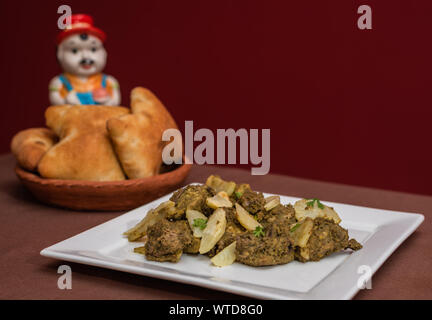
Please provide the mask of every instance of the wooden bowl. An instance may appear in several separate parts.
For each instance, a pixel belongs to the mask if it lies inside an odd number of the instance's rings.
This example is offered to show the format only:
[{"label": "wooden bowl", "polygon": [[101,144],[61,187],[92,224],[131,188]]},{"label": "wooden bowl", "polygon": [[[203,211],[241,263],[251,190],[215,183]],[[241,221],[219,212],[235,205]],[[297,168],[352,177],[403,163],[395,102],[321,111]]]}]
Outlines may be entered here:
[{"label": "wooden bowl", "polygon": [[34,173],[25,170],[16,165],[15,171],[18,177],[24,185],[36,198],[45,203],[75,210],[108,211],[117,211],[130,210],[160,197],[178,188],[187,176],[191,168],[191,164],[184,164],[172,170],[155,176],[145,178],[120,181],[106,182],[70,180],[45,179]]}]

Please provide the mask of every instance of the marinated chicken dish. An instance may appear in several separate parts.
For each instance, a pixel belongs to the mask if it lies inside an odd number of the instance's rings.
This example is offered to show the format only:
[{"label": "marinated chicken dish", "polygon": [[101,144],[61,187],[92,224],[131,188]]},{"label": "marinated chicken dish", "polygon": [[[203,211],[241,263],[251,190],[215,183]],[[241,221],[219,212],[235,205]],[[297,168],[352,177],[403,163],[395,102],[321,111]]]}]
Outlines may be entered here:
[{"label": "marinated chicken dish", "polygon": [[130,242],[143,242],[143,246],[133,249],[137,253],[144,254],[147,260],[163,262],[178,262],[183,254],[198,254],[207,255],[215,266],[223,267],[237,262],[256,267],[285,264],[295,260],[302,262],[317,261],[335,252],[349,249],[355,251],[363,247],[354,239],[349,239],[348,231],[338,224],[342,221],[334,209],[324,204],[318,199],[302,199],[292,204],[281,204],[279,196],[264,197],[262,193],[253,191],[248,184],[237,184],[231,181],[225,181],[219,177],[211,175],[204,185],[190,185],[176,191],[169,200],[150,210],[141,222],[124,233]]}]

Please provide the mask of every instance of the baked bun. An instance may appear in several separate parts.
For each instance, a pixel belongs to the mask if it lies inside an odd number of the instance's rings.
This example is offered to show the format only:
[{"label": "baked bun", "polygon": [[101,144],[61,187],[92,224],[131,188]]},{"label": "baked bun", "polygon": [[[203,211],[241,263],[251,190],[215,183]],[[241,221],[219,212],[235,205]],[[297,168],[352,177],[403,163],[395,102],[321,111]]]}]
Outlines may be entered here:
[{"label": "baked bun", "polygon": [[57,142],[58,138],[52,130],[45,128],[33,128],[18,132],[12,139],[11,144],[11,150],[16,158],[19,165],[23,168],[30,171],[36,171],[39,162],[45,153]]},{"label": "baked bun", "polygon": [[48,108],[45,114],[47,126],[53,130],[59,137],[60,141],[45,154],[39,163],[38,170],[41,176],[46,178],[79,180],[100,181],[111,181],[124,180],[125,176],[115,154],[106,129],[106,124],[107,120],[124,115],[129,114],[129,109],[123,107],[101,106],[87,105],[77,106],[65,105],[63,106],[53,106]]},{"label": "baked bun", "polygon": [[131,104],[132,114],[108,120],[107,124],[107,128],[115,149],[124,171],[129,179],[133,179],[142,178],[158,174],[162,163],[162,151],[167,142],[162,141],[162,135],[165,130],[172,128],[177,129],[177,125],[168,111],[155,95],[149,89],[138,87],[131,91]]}]

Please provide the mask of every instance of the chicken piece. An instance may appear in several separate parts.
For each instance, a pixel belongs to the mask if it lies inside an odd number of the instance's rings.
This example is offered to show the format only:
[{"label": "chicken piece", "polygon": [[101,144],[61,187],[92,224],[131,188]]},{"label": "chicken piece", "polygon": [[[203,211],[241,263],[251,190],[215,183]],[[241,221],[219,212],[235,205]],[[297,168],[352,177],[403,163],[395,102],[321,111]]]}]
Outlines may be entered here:
[{"label": "chicken piece", "polygon": [[199,238],[193,237],[191,244],[187,245],[184,249],[184,253],[194,254],[198,254],[199,252],[200,245],[201,243],[201,239]]},{"label": "chicken piece", "polygon": [[[291,204],[285,205],[279,204],[267,213],[262,211],[257,214],[258,218],[258,221],[261,221],[265,229],[274,228],[272,227],[282,228],[281,234],[289,234],[289,230],[291,225],[296,222],[295,215],[295,210]],[[262,213],[262,218],[259,217]]]},{"label": "chicken piece", "polygon": [[236,240],[237,241],[236,248],[236,261],[253,266],[260,266],[282,264],[288,263],[294,260],[294,248],[290,233],[290,225],[296,221],[294,208],[290,205],[278,205],[269,212],[266,211],[261,221],[263,228],[264,236],[256,236],[254,232],[249,232],[237,235]]},{"label": "chicken piece", "polygon": [[147,230],[147,241],[145,245],[145,254],[147,259],[150,260],[162,262],[166,261],[173,262],[178,262],[182,254],[184,249],[192,245],[193,241],[192,233],[187,223],[185,220],[175,221],[170,221],[163,219],[151,226]]},{"label": "chicken piece", "polygon": [[178,219],[182,219],[185,215],[186,210],[190,209],[199,211],[208,217],[214,211],[206,205],[206,198],[214,196],[214,192],[210,187],[203,185],[190,185],[176,191],[170,199],[172,201],[175,203],[175,211],[169,215],[169,218]]},{"label": "chicken piece", "polygon": [[260,211],[264,211],[265,200],[263,194],[261,193],[255,192],[249,189],[245,189],[243,193],[241,195],[238,201],[239,204],[247,211],[252,214],[256,214]]},{"label": "chicken piece", "polygon": [[236,261],[251,266],[266,266],[290,263],[294,258],[294,251],[289,237],[279,237],[266,233],[264,236],[260,237],[255,236],[253,232],[247,232],[236,237]]},{"label": "chicken piece", "polygon": [[318,261],[331,254],[346,249],[351,249],[355,251],[361,249],[363,246],[354,239],[349,239],[348,231],[332,221],[322,218],[315,218],[313,221],[313,229],[306,246],[302,248],[296,247],[295,258],[301,262],[312,261]]},{"label": "chicken piece", "polygon": [[225,212],[226,212],[227,226],[227,231],[231,228],[233,232],[244,232],[245,230],[240,223],[237,218],[236,213],[236,209],[234,208],[224,208]]},{"label": "chicken piece", "polygon": [[344,249],[350,249],[354,251],[355,251],[359,250],[363,248],[362,244],[361,244],[356,240],[352,238],[352,239],[349,240],[348,243],[347,247]]}]

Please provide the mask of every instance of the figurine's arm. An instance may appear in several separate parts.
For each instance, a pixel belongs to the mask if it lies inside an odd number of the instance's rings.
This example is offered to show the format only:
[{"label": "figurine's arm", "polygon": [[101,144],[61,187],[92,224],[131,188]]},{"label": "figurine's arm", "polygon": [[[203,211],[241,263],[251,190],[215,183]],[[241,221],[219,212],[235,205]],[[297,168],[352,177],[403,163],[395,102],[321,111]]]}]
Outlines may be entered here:
[{"label": "figurine's arm", "polygon": [[65,104],[65,99],[61,96],[60,91],[62,84],[59,78],[60,77],[55,77],[50,81],[49,86],[49,99],[51,104],[54,105],[61,105]]},{"label": "figurine's arm", "polygon": [[111,76],[107,76],[107,80],[110,84],[112,88],[112,95],[108,101],[106,103],[107,105],[116,106],[120,105],[121,101],[120,87],[119,86],[118,82],[115,78]]},{"label": "figurine's arm", "polygon": [[81,104],[74,90],[70,91],[65,98],[62,97],[60,93],[60,88],[61,90],[63,84],[62,83],[59,77],[55,77],[50,81],[49,86],[49,99],[51,104],[54,105],[61,105],[68,104],[77,105]]}]

